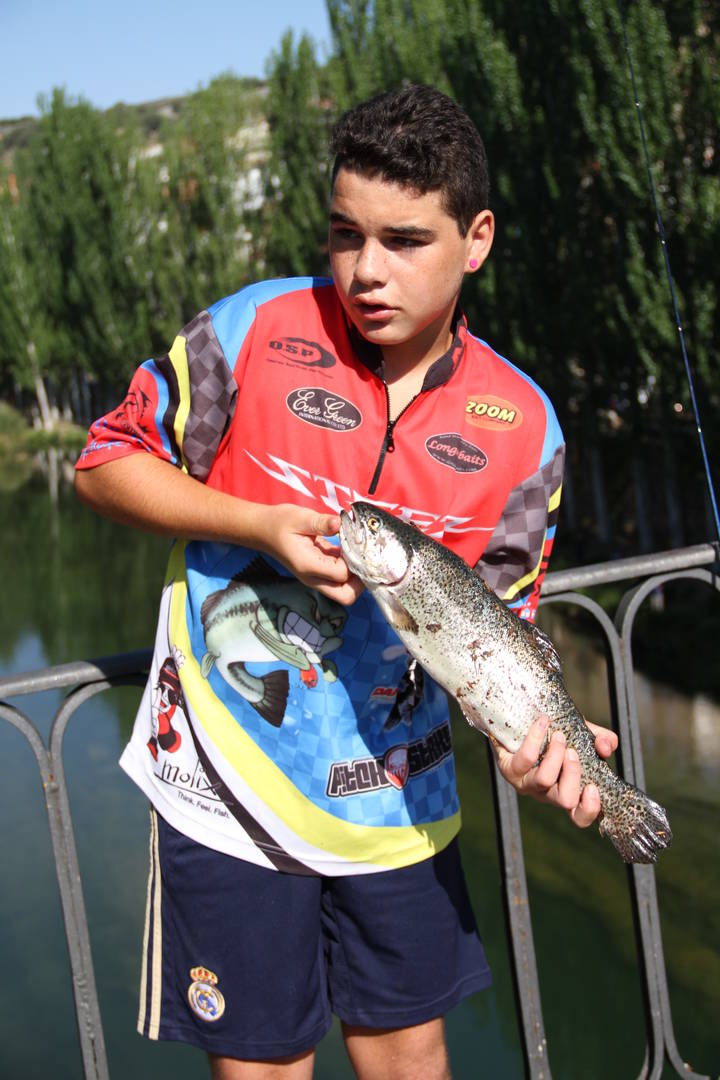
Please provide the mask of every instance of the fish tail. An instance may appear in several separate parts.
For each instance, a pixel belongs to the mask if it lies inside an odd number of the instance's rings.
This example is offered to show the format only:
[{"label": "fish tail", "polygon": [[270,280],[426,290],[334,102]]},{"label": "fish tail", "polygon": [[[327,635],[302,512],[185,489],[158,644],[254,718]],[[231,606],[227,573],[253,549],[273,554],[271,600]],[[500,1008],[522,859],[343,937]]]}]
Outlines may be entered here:
[{"label": "fish tail", "polygon": [[599,832],[610,840],[626,863],[652,863],[656,861],[658,852],[668,847],[673,839],[666,810],[641,790],[615,776],[614,782],[608,793],[601,793],[602,811],[599,820]]}]

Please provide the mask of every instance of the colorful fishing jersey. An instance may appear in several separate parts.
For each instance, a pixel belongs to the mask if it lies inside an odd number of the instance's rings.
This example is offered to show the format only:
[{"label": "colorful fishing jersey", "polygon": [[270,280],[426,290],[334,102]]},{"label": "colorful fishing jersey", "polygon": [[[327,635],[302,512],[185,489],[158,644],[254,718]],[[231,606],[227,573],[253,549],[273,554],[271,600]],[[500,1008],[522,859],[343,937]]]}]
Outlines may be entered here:
[{"label": "colorful fishing jersey", "polygon": [[[402,645],[368,593],[347,608],[304,586],[268,556],[231,544],[177,541],[171,553],[148,684],[121,764],[171,825],[208,846],[268,867],[298,873],[345,874],[377,871],[416,862],[445,847],[461,826],[446,695],[428,678],[419,680]],[[422,389],[392,422],[381,354],[347,323],[332,282],[324,279],[291,279],[255,284],[203,311],[178,335],[168,355],[140,366],[120,407],[94,423],[77,468],[88,468],[133,452],[151,452],[218,490],[264,504],[292,503],[324,512],[338,512],[359,498],[383,506],[458,552],[521,616],[532,620],[552,543],[560,495],[564,446],[556,417],[546,396],[529,378],[470,333],[458,313],[452,347],[428,369]]]}]

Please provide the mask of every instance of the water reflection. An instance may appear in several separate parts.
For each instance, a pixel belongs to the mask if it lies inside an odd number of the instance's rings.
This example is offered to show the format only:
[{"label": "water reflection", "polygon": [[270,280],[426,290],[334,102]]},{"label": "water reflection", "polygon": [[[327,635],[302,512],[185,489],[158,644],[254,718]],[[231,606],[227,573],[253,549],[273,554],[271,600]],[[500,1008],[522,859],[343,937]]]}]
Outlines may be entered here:
[{"label": "water reflection", "polygon": [[[642,996],[637,975],[632,920],[622,862],[595,830],[581,834],[562,814],[523,800],[521,806],[533,919],[552,1074],[558,1080],[637,1076],[644,1053]],[[54,509],[43,486],[0,495],[4,544],[3,618],[0,622],[0,669],[4,673],[150,645],[168,542],[119,529],[82,509],[61,483]],[[123,688],[86,704],[72,721],[66,737],[65,757],[112,1076],[142,1078],[168,1074],[179,1080],[206,1075],[203,1056],[189,1047],[145,1044],[134,1032],[147,855],[145,800],[115,765],[138,700],[138,691]],[[649,791],[668,806],[677,839],[659,863],[658,878],[664,938],[678,1043],[697,1070],[717,1073],[720,1060],[720,845],[717,828],[718,780],[720,773],[720,708],[706,697],[687,698],[640,676],[637,686]],[[51,1075],[58,1080],[74,1080],[81,1075],[67,962],[39,778],[29,749],[16,731],[0,723],[0,754],[5,765],[1,809],[14,828],[0,831],[0,856],[5,884],[0,896],[0,951],[12,976],[0,985],[0,1075]],[[507,951],[484,739],[457,717],[454,727],[463,810],[462,846],[474,904],[494,970],[495,986],[454,1011],[447,1020],[455,1080],[486,1075],[520,1080],[523,1074]],[[609,711],[604,661],[596,645],[574,633],[553,607],[541,616],[563,656],[569,690],[590,718],[607,724]],[[351,1077],[336,1027],[320,1048],[316,1075],[321,1080]],[[23,701],[46,732],[59,695]],[[711,649],[699,639],[683,647]],[[35,1073],[27,1073],[30,1046]]]}]

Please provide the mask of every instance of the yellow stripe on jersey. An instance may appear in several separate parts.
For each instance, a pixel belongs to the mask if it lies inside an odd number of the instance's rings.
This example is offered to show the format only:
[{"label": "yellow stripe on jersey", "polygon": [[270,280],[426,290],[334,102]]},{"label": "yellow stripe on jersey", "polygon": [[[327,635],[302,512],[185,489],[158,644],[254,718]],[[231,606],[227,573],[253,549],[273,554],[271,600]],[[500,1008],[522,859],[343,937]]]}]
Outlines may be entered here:
[{"label": "yellow stripe on jersey", "polygon": [[[176,442],[182,454],[184,431],[190,409],[190,386],[186,347],[186,341],[183,337],[177,336],[168,354],[177,378],[179,397],[179,401],[173,424]],[[189,472],[183,455],[182,471]]]},{"label": "yellow stripe on jersey", "polygon": [[[187,583],[184,577],[184,544],[178,544],[172,552],[168,577],[174,579],[170,617],[171,639],[185,657],[180,674],[184,696],[193,709],[195,718],[226,762],[269,809],[276,816],[305,843],[318,849],[318,860],[325,851],[335,860],[368,863],[390,869],[419,862],[447,846],[460,829],[460,812],[440,821],[416,825],[381,827],[363,826],[337,818],[317,806],[297,789],[281,769],[266,756],[212,691],[193,654],[186,622]],[[302,855],[291,851],[292,856],[302,859]]]},{"label": "yellow stripe on jersey", "polygon": [[[547,536],[547,528],[544,533],[539,556],[537,563],[531,571],[517,581],[507,589],[502,598],[505,601],[511,601],[520,592],[534,581],[538,576],[544,553]],[[561,496],[562,486],[561,484],[553,494],[552,494],[548,503],[548,515],[559,507]]]}]

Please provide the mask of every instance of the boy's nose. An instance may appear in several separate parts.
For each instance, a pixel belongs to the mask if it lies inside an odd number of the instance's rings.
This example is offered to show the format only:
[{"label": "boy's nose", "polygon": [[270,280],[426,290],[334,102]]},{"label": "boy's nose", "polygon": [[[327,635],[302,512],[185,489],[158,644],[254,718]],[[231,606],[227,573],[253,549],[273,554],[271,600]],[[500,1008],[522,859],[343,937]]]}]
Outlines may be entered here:
[{"label": "boy's nose", "polygon": [[387,271],[385,255],[380,244],[373,240],[366,240],[359,252],[356,261],[354,274],[356,281],[366,286],[380,284],[384,284],[387,278]]}]

